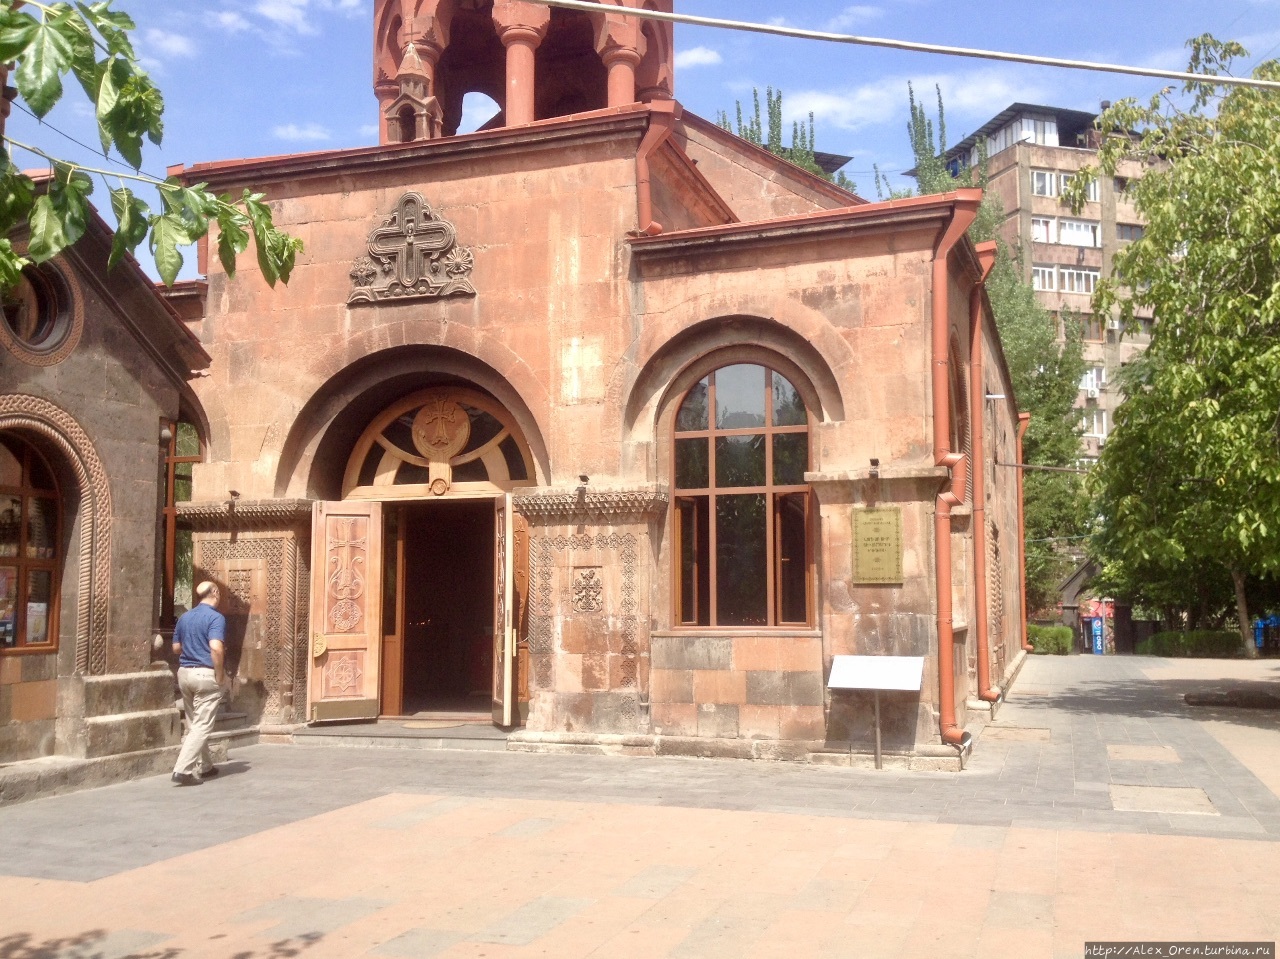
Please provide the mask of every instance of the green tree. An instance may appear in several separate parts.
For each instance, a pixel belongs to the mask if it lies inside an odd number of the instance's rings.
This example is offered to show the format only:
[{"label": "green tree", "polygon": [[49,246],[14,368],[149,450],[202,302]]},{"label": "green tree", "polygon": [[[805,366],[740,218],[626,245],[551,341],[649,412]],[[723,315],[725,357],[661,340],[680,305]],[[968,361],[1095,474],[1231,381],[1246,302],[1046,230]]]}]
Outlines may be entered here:
[{"label": "green tree", "polygon": [[[1005,215],[997,197],[987,192],[969,234],[975,242],[996,241],[998,256],[986,285],[1020,409],[1032,415],[1024,441],[1024,459],[1028,465],[1071,469],[1080,456],[1080,415],[1075,403],[1084,369],[1082,327],[1074,316],[1063,317],[1063,338],[1058,337],[1057,321],[1040,305],[1030,284],[1025,281],[1021,248],[1007,244],[998,234]],[[1083,485],[1077,473],[1030,469],[1024,476],[1027,606],[1032,612],[1054,606],[1061,582],[1078,560],[1072,547],[1086,531]],[[920,194],[936,194],[962,187],[987,188],[986,156],[980,148],[979,163],[952,173],[947,164],[945,109],[941,93],[937,89],[937,122],[932,121],[908,85],[910,115],[907,131],[915,162],[915,174]],[[881,197],[911,195],[911,191],[894,190],[877,170],[877,186]]]},{"label": "green tree", "polygon": [[[1094,300],[1098,313],[1116,309],[1130,328],[1141,309],[1153,310],[1157,320],[1147,354],[1126,377],[1127,398],[1115,414],[1115,426],[1093,478],[1103,529],[1097,539],[1101,557],[1128,570],[1187,571],[1216,567],[1230,575],[1244,652],[1256,655],[1250,634],[1247,579],[1280,573],[1280,93],[1241,87],[1225,93],[1211,80],[1247,51],[1205,35],[1191,40],[1190,70],[1207,78],[1187,83],[1181,100],[1167,89],[1144,103],[1126,99],[1111,107],[1098,121],[1103,140],[1096,167],[1074,185],[1070,198],[1078,206],[1087,180],[1099,171],[1114,176],[1125,162],[1143,164],[1145,175],[1128,183],[1132,201],[1147,223],[1144,236],[1115,257],[1115,279],[1101,283]],[[1280,63],[1272,60],[1255,69],[1256,78],[1280,80]]]},{"label": "green tree", "polygon": [[[141,174],[143,141],[162,142],[164,101],[159,90],[139,64],[131,37],[137,26],[126,13],[111,8],[111,1],[46,4],[32,0],[0,0],[0,64],[12,70],[18,96],[37,118],[44,118],[63,97],[65,80],[72,76],[94,108],[103,155],[116,151],[135,171],[132,175],[91,168],[59,158],[39,147],[5,136],[0,147],[0,289],[14,286],[27,263],[43,263],[82,237],[91,218],[89,200],[98,177],[106,187],[117,223],[110,261],[112,266],[147,239],[163,281],[172,285],[184,261],[179,249],[206,235],[213,222],[219,227],[218,253],[227,272],[233,274],[237,256],[247,249],[252,235],[259,265],[268,282],[288,281],[301,241],[277,229],[262,195],[246,190],[240,198],[214,195],[202,184],[186,187],[173,178],[160,180]],[[31,153],[50,164],[50,177],[37,185],[12,159],[15,150]],[[155,211],[128,185],[140,183],[156,188],[161,208]],[[22,229],[28,234],[25,255],[19,255],[10,237]]]},{"label": "green tree", "polygon": [[783,147],[783,93],[770,87],[766,90],[766,113],[762,115],[758,88],[753,90],[753,114],[745,119],[741,100],[735,103],[736,126],[725,111],[720,111],[717,118],[718,125],[760,147],[846,189],[855,190],[855,185],[842,171],[830,176],[815,162],[815,115],[810,111],[807,124],[797,121],[792,124],[792,146]]}]

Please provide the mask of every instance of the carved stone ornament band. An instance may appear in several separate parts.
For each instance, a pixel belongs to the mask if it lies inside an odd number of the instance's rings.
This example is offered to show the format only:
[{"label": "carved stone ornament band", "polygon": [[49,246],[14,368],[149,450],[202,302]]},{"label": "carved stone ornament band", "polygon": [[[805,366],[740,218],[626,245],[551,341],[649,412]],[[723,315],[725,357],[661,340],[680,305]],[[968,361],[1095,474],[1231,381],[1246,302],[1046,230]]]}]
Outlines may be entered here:
[{"label": "carved stone ornament band", "polygon": [[638,488],[589,490],[584,488],[543,492],[516,493],[513,498],[513,504],[517,511],[531,519],[586,517],[617,519],[628,517],[641,518],[657,515],[665,511],[669,501],[669,493],[665,485]]},{"label": "carved stone ornament band", "polygon": [[476,291],[469,278],[475,261],[470,249],[457,245],[454,225],[435,214],[420,193],[410,192],[402,196],[392,214],[368,236],[367,256],[358,257],[351,271],[352,287],[347,304],[372,303],[389,300],[435,299],[453,295],[474,295]]}]

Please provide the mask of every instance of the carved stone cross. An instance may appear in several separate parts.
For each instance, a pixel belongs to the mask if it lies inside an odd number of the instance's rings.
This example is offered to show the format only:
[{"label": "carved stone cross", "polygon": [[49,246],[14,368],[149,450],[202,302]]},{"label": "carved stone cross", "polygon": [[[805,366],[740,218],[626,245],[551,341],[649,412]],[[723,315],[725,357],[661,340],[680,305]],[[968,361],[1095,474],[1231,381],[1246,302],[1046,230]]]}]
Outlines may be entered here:
[{"label": "carved stone cross", "polygon": [[376,302],[388,299],[436,298],[456,294],[472,294],[476,292],[469,279],[474,262],[471,250],[456,245],[456,232],[452,224],[435,214],[420,194],[411,192],[403,195],[390,216],[370,234],[367,247],[368,255],[357,259],[350,274],[354,284],[347,303]]}]

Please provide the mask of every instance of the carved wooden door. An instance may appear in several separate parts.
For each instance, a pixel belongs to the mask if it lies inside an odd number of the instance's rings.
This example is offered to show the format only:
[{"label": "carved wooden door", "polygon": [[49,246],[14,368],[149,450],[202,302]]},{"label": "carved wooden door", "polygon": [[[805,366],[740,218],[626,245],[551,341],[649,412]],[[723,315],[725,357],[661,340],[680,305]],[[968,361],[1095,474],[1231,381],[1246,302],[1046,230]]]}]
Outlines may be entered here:
[{"label": "carved wooden door", "polygon": [[492,715],[494,722],[504,727],[510,727],[514,724],[515,708],[515,641],[514,618],[515,611],[514,568],[515,542],[512,497],[508,492],[495,498],[495,579],[494,602]]},{"label": "carved wooden door", "polygon": [[312,541],[311,665],[308,686],[308,717],[311,722],[378,717],[379,713],[379,677],[381,629],[382,549],[382,505],[376,502],[317,502],[314,507]]},{"label": "carved wooden door", "polygon": [[518,721],[522,724],[528,720],[530,696],[529,684],[530,666],[529,634],[530,616],[529,604],[530,594],[530,533],[528,521],[524,516],[516,514],[513,519],[513,543],[514,547],[513,566],[514,573],[513,590],[514,609],[513,615],[515,651],[514,670],[514,683]]}]

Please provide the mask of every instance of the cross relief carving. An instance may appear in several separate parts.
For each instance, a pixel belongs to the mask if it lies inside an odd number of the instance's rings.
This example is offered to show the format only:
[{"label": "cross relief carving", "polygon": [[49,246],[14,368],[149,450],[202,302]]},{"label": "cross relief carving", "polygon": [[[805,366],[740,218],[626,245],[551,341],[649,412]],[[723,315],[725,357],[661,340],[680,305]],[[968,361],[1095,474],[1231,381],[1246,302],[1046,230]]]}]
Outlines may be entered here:
[{"label": "cross relief carving", "polygon": [[369,235],[366,255],[356,259],[350,274],[353,283],[347,304],[393,300],[431,299],[454,295],[474,295],[476,291],[470,280],[474,257],[470,249],[457,244],[454,225],[434,213],[420,193],[410,192],[402,196],[391,215]]}]

